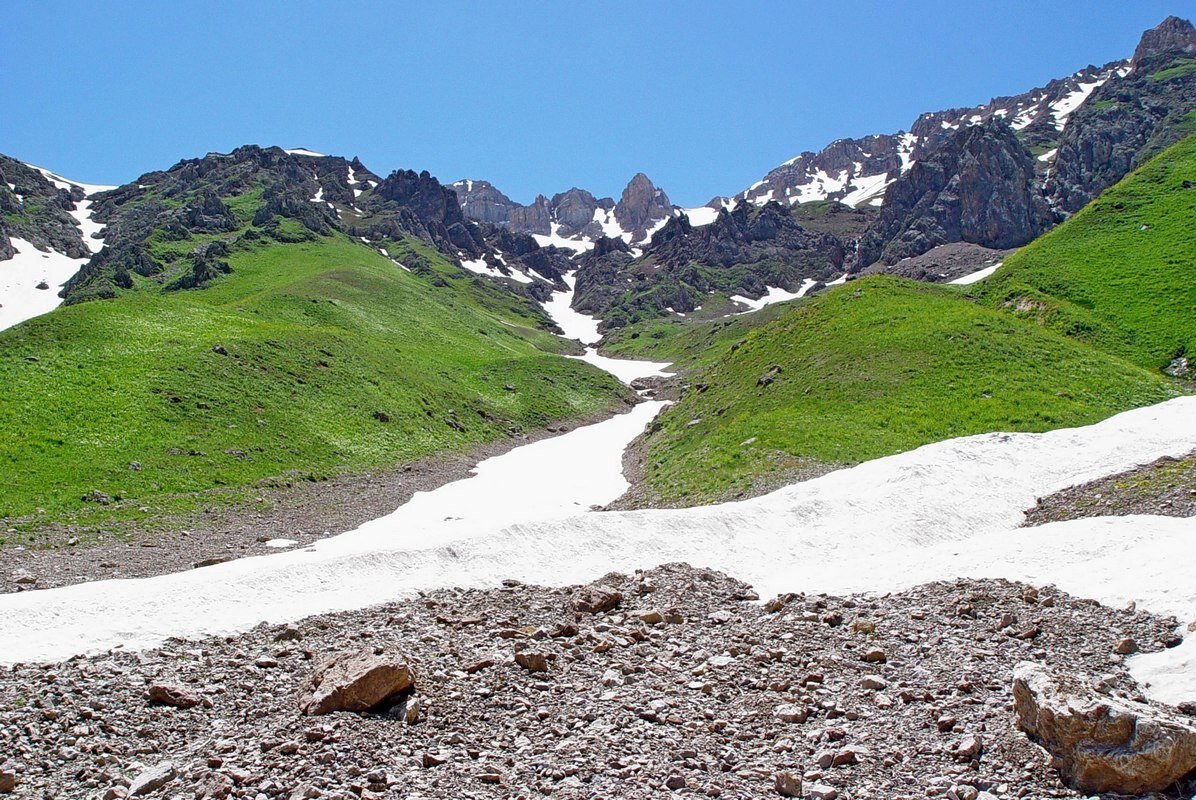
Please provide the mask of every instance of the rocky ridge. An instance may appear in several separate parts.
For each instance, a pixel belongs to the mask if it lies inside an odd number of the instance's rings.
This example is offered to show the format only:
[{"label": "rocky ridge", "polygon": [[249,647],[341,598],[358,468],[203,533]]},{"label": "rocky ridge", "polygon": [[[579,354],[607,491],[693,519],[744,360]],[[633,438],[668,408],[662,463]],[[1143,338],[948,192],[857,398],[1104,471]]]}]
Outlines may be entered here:
[{"label": "rocky ridge", "polygon": [[534,236],[541,245],[556,245],[582,252],[589,249],[598,237],[618,238],[630,245],[644,245],[664,222],[677,213],[664,191],[655,186],[645,174],[637,173],[626,186],[617,202],[610,198],[597,198],[589,192],[575,187],[549,198],[539,194],[531,205],[525,206],[513,201],[487,181],[463,179],[449,185],[459,198],[464,214],[472,219]]},{"label": "rocky ridge", "polygon": [[1054,158],[1050,161],[1045,190],[1052,203],[1063,212],[1074,212],[1151,156],[1196,130],[1196,29],[1187,21],[1173,16],[1144,34],[1128,67],[1118,71],[1110,80],[1098,87],[1076,112],[1062,133]]},{"label": "rocky ridge", "polygon": [[686,313],[696,310],[712,292],[760,298],[773,286],[797,294],[840,276],[850,247],[832,233],[811,231],[799,224],[788,209],[775,202],[759,208],[743,203],[731,210],[721,209],[712,223],[693,227],[686,216],[670,218],[654,236],[645,254],[637,259],[631,249],[602,239],[594,250],[578,258],[575,307],[601,317],[607,329],[672,311]]},{"label": "rocky ridge", "polygon": [[39,170],[7,156],[0,155],[0,262],[10,259],[14,256],[12,238],[21,238],[40,250],[52,250],[75,259],[87,257],[92,253],[71,212],[77,211],[85,196],[84,190],[78,186],[63,189]]},{"label": "rocky ridge", "polygon": [[[455,194],[426,172],[399,170],[382,179],[357,160],[248,144],[227,154],[210,153],[201,158],[182,161],[167,170],[147,173],[133,182],[95,196],[93,216],[105,226],[105,246],[65,286],[62,295],[68,303],[116,296],[117,290],[132,288],[134,274],[153,280],[167,289],[198,288],[228,270],[227,255],[237,247],[251,247],[263,240],[295,242],[341,233],[368,242],[414,236],[473,271],[526,284],[533,282],[521,260],[529,256],[548,292],[558,285],[562,255],[550,248],[541,250],[532,239],[465,219]],[[186,252],[156,245],[198,237],[209,239]]]},{"label": "rocky ridge", "polygon": [[[1175,622],[1130,609],[1115,610],[1044,588],[997,581],[935,583],[884,597],[785,595],[760,604],[750,587],[717,572],[673,564],[633,575],[609,575],[589,587],[541,588],[511,582],[491,590],[439,590],[411,600],[199,641],[174,641],[144,654],[114,651],[59,664],[0,667],[0,775],[18,796],[256,798],[490,797],[799,796],[828,800],[872,797],[989,800],[993,798],[1085,796],[1062,782],[1045,752],[1015,728],[1012,675],[1021,662],[1049,663],[1113,702],[1133,702],[1140,693],[1125,669],[1125,639],[1145,652],[1172,645]],[[300,703],[314,679],[344,681],[372,679],[341,697],[395,697],[366,713],[301,714]]]}]

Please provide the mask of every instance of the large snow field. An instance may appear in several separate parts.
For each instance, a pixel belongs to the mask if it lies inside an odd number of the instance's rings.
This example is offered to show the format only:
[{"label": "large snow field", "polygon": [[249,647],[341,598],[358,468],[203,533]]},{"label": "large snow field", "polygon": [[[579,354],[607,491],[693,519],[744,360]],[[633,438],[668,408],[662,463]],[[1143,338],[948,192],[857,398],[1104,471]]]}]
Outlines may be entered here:
[{"label": "large snow field", "polygon": [[[54,660],[116,646],[149,647],[171,636],[195,636],[243,630],[261,621],[282,622],[321,612],[361,607],[441,586],[492,586],[507,578],[554,585],[592,580],[611,570],[628,571],[677,560],[717,568],[752,582],[764,597],[784,591],[889,592],[932,580],[964,576],[1021,579],[1120,605],[1133,600],[1142,608],[1196,620],[1196,585],[1188,574],[1196,554],[1196,520],[1147,517],[1083,520],[1021,529],[1022,512],[1043,494],[1170,455],[1184,454],[1196,443],[1196,397],[1124,413],[1093,426],[1036,434],[987,434],[942,442],[833,473],[752,500],[691,509],[585,513],[586,504],[612,500],[624,487],[613,478],[624,445],[659,408],[647,403],[622,416],[514,451],[479,465],[477,476],[419,496],[392,514],[304,550],[244,559],[193,571],[145,579],[108,581],[0,596],[0,661]],[[1159,698],[1179,698],[1196,682],[1181,669],[1196,658],[1190,643],[1160,656],[1139,657],[1133,664]]]}]

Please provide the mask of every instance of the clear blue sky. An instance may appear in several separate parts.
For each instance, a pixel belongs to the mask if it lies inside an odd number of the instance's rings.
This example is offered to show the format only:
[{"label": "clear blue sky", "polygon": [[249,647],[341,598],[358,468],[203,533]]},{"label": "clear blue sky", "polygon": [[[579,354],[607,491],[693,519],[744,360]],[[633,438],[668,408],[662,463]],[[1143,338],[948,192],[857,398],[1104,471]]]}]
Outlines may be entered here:
[{"label": "clear blue sky", "polygon": [[0,28],[0,151],[85,182],[120,183],[180,160],[253,142],[359,157],[374,170],[426,169],[443,180],[485,177],[522,203],[576,185],[615,197],[632,174],[643,170],[683,206],[741,190],[782,161],[841,137],[902,130],[922,111],[972,104],[1024,90],[1084,66],[1130,56],[1142,30],[1170,15],[1196,17],[1196,0],[1106,0],[965,2],[920,0],[731,2],[350,2],[63,2],[11,0]]}]

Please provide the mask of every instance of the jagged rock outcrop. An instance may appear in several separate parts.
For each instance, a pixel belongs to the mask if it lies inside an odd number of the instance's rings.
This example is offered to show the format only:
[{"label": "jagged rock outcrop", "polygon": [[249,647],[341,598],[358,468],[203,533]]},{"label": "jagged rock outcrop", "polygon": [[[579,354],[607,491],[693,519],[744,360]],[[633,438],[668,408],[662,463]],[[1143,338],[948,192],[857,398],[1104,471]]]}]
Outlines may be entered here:
[{"label": "jagged rock outcrop", "polygon": [[1190,21],[1171,15],[1154,28],[1144,32],[1132,58],[1132,64],[1137,64],[1161,54],[1172,54],[1176,56],[1196,56],[1196,31]]},{"label": "jagged rock outcrop", "polygon": [[620,200],[614,207],[614,216],[624,231],[633,234],[632,242],[642,240],[647,232],[662,220],[673,216],[673,207],[664,191],[656,187],[644,173],[637,173],[623,190]]},{"label": "jagged rock outcrop", "polygon": [[463,180],[451,184],[450,188],[456,192],[464,212],[469,218],[491,225],[507,225],[510,217],[510,212],[520,205],[513,201],[489,182],[482,180]]},{"label": "jagged rock outcrop", "polygon": [[1128,72],[1120,73],[1095,90],[1085,103],[1073,113],[1058,145],[1058,151],[1052,163],[1046,191],[1054,206],[1067,213],[1076,211],[1144,161],[1196,129],[1196,30],[1189,21],[1171,17],[1143,35]]},{"label": "jagged rock outcrop", "polygon": [[1006,123],[994,119],[983,125],[965,128],[956,133],[947,143],[915,165],[889,188],[880,218],[860,240],[854,268],[860,270],[878,261],[888,264],[926,252],[939,245],[963,241],[995,249],[1006,249],[1023,245],[1049,228],[1055,220],[1050,208],[1036,185],[1033,158]]},{"label": "jagged rock outcrop", "polygon": [[593,242],[605,235],[618,235],[629,242],[638,243],[645,241],[649,232],[674,213],[674,208],[665,193],[654,185],[648,177],[639,172],[628,184],[617,204],[612,198],[597,198],[589,192],[575,187],[547,198],[541,194],[528,206],[514,202],[488,182],[475,180],[460,180],[449,186],[458,195],[464,214],[472,220],[505,227],[517,232],[547,236],[554,231],[560,236]]},{"label": "jagged rock outcrop", "polygon": [[930,155],[963,128],[1001,119],[1016,129],[1027,145],[1046,150],[1054,146],[1073,108],[1085,91],[1108,80],[1125,62],[1113,62],[1100,67],[1090,65],[1067,76],[1019,94],[996,97],[983,104],[920,114],[907,132],[837,140],[816,153],[806,151],[776,168],[735,198],[760,205],[771,200],[793,203],[827,199],[839,200],[857,206],[882,204],[887,187],[914,163]]},{"label": "jagged rock outcrop", "polygon": [[759,208],[743,202],[731,211],[721,210],[711,224],[694,227],[684,215],[670,218],[639,259],[626,244],[603,240],[578,261],[576,307],[602,317],[607,327],[618,327],[636,319],[662,315],[671,310],[686,313],[695,310],[712,291],[760,298],[772,286],[796,293],[806,281],[825,282],[841,273],[847,250],[840,239],[830,234],[811,232],[797,223],[789,210],[774,202]]},{"label": "jagged rock outcrop", "polygon": [[568,235],[579,231],[594,222],[594,213],[600,206],[600,202],[588,191],[574,187],[565,192],[554,195],[551,200],[551,206],[553,210],[555,219]]},{"label": "jagged rock outcrop", "polygon": [[1110,792],[1131,795],[1165,791],[1196,768],[1196,723],[1145,703],[1099,695],[1073,681],[1063,680],[1038,664],[1023,662],[1014,669],[1013,698],[1018,727],[1049,751],[1064,783],[1087,794]]},{"label": "jagged rock outcrop", "polygon": [[542,195],[538,195],[530,206],[516,206],[510,210],[507,225],[516,231],[532,234],[548,235],[551,231],[552,215],[547,199]]},{"label": "jagged rock outcrop", "polygon": [[91,254],[71,213],[84,196],[83,190],[76,186],[70,189],[60,188],[36,169],[7,156],[0,155],[0,261],[10,259],[14,253],[11,237],[21,238],[41,250],[52,250],[74,258],[82,258]]}]

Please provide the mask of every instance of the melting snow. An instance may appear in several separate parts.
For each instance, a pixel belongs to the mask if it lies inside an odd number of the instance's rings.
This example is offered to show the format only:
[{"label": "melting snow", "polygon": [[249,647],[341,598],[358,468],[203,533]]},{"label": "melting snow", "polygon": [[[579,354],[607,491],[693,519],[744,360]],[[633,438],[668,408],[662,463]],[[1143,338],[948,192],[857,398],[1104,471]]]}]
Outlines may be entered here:
[{"label": "melting snow", "polygon": [[[43,252],[26,240],[13,236],[10,241],[17,253],[11,260],[0,261],[0,331],[26,320],[49,312],[62,303],[58,293],[63,285],[86,263],[87,259],[73,259],[54,251]],[[43,282],[47,285],[47,289],[36,288]]]},{"label": "melting snow", "polygon": [[853,182],[854,189],[842,198],[840,202],[854,207],[880,199],[890,183],[887,173],[881,173],[871,176],[861,176]]},{"label": "melting snow", "polygon": [[[121,645],[132,648],[152,646],[171,636],[193,636],[243,630],[263,620],[277,623],[327,611],[362,607],[442,586],[495,586],[504,578],[557,585],[674,561],[717,567],[754,584],[764,598],[779,592],[884,592],[956,577],[1000,577],[1058,586],[1061,590],[1119,605],[1131,600],[1147,610],[1196,619],[1196,582],[1190,581],[1190,565],[1196,554],[1196,519],[1141,517],[1088,519],[1028,529],[1018,528],[1036,497],[1165,456],[1180,456],[1196,445],[1196,398],[1186,397],[1119,415],[1093,426],[1038,434],[988,434],[941,442],[797,484],[753,500],[687,509],[571,514],[616,497],[626,486],[618,470],[624,445],[663,404],[646,402],[625,415],[524,447],[478,465],[476,476],[415,497],[392,514],[308,548],[147,579],[107,581],[0,596],[0,638],[7,643],[0,659],[7,663],[58,659]],[[1161,700],[1187,698],[1196,685],[1196,636],[1177,649],[1131,660],[1131,667]]]},{"label": "melting snow", "polygon": [[550,223],[550,235],[536,234],[531,235],[541,247],[554,246],[573,250],[578,253],[585,252],[592,249],[595,244],[591,241],[579,238],[569,239],[559,235],[559,223]]},{"label": "melting snow", "polygon": [[1093,91],[1107,81],[1109,76],[1107,74],[1093,82],[1080,84],[1075,90],[1049,106],[1054,120],[1054,125],[1057,130],[1062,130],[1070,114],[1084,102]]},{"label": "melting snow", "polygon": [[1000,267],[1003,262],[998,262],[995,264],[948,282],[953,285],[969,285],[980,281],[992,275]]},{"label": "melting snow", "polygon": [[686,216],[691,226],[698,227],[710,224],[718,217],[719,209],[708,207],[702,207],[690,209],[682,209],[681,213]]},{"label": "melting snow", "polygon": [[303,148],[296,148],[294,149],[287,149],[285,152],[292,155],[312,157],[326,157],[325,154],[320,153]]},{"label": "melting snow", "polygon": [[1057,154],[1058,148],[1053,148],[1049,150],[1038,156],[1038,160],[1044,162],[1048,162],[1052,160],[1055,156]]},{"label": "melting snow", "polygon": [[795,294],[778,287],[768,287],[766,292],[760,299],[753,299],[739,295],[730,296],[729,300],[748,306],[748,311],[739,313],[748,313],[759,310],[768,305],[802,297],[817,282],[807,279]]}]

